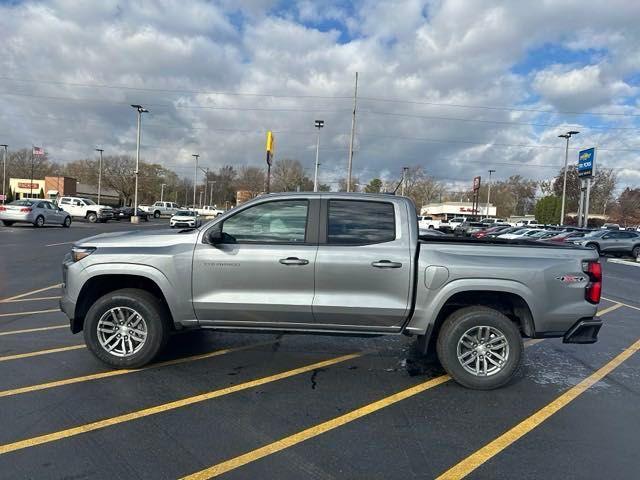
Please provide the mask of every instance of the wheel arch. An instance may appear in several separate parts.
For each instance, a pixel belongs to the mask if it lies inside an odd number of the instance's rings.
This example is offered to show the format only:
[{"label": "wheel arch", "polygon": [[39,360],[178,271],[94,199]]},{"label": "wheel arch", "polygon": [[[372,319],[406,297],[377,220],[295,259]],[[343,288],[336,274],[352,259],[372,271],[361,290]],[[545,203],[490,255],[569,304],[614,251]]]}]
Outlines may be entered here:
[{"label": "wheel arch", "polygon": [[161,301],[169,315],[168,321],[172,329],[174,325],[174,315],[170,307],[164,292],[155,280],[147,276],[140,274],[106,273],[101,273],[90,277],[83,285],[80,291],[71,326],[72,333],[78,333],[83,329],[84,321],[87,313],[91,306],[100,298],[110,292],[126,288],[134,288],[143,290],[148,292]]}]

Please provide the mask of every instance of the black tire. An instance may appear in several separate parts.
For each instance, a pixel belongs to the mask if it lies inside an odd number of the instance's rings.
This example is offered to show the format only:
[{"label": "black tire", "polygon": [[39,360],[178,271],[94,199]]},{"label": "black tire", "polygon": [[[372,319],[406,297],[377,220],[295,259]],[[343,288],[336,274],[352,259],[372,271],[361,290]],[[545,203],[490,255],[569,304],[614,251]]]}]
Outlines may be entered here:
[{"label": "black tire", "polygon": [[[457,383],[468,388],[480,390],[489,390],[498,388],[509,382],[517,372],[522,362],[523,342],[520,332],[516,324],[500,312],[484,306],[473,306],[460,309],[451,314],[444,322],[439,332],[436,346],[439,360],[446,371]],[[480,376],[467,371],[458,358],[457,350],[459,342],[465,333],[474,328],[481,326],[491,327],[504,335],[508,349],[505,362],[497,372],[486,376]]]},{"label": "black tire", "polygon": [[40,215],[35,219],[34,224],[34,225],[36,228],[40,228],[44,226],[45,222],[44,216]]},{"label": "black tire", "polygon": [[598,244],[594,243],[589,243],[585,245],[588,248],[590,248],[594,250],[599,254],[597,255],[601,255],[601,252],[599,247]]},{"label": "black tire", "polygon": [[96,223],[98,219],[96,214],[92,212],[91,212],[86,215],[86,219],[91,223]]},{"label": "black tire", "polygon": [[[165,346],[169,337],[169,315],[161,301],[145,290],[135,289],[121,289],[104,295],[94,303],[87,313],[84,324],[84,336],[87,347],[100,361],[114,368],[139,368],[151,362]],[[117,356],[104,349],[98,339],[97,327],[101,317],[114,307],[126,307],[137,311],[142,317],[146,325],[147,337],[140,350],[128,356]]]},{"label": "black tire", "polygon": [[64,220],[62,226],[65,228],[69,228],[71,225],[72,221],[70,216],[66,216]]},{"label": "black tire", "polygon": [[146,216],[142,217],[145,222],[148,222],[149,221],[148,216],[149,215],[144,215]]},{"label": "black tire", "polygon": [[155,210],[153,215],[155,219],[161,218],[160,217],[160,211]]},{"label": "black tire", "polygon": [[3,225],[8,227],[13,225],[14,223],[15,222],[11,221],[4,220],[2,221]]},{"label": "black tire", "polygon": [[637,258],[640,257],[640,245],[636,245],[632,250],[632,256],[633,258]]}]

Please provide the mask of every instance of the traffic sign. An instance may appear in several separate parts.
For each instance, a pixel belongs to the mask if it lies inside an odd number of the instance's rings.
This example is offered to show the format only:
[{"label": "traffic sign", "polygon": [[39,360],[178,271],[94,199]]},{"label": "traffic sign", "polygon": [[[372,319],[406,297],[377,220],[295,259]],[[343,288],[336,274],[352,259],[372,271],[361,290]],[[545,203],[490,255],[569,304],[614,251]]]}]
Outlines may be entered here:
[{"label": "traffic sign", "polygon": [[577,169],[579,177],[584,178],[592,178],[595,170],[595,158],[596,154],[595,147],[591,147],[593,148],[586,149],[579,152],[578,159],[578,165]]}]

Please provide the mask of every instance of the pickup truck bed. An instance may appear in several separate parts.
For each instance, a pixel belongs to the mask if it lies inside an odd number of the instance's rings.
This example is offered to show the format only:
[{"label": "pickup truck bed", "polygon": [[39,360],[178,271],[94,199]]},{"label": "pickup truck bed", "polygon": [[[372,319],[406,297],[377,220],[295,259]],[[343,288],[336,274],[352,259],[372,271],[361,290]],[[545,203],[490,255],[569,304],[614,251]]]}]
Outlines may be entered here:
[{"label": "pickup truck bed", "polygon": [[436,352],[445,369],[461,384],[474,388],[494,388],[507,382],[519,367],[522,351],[522,337],[563,337],[566,342],[588,343],[596,340],[601,323],[595,316],[601,285],[601,270],[594,250],[494,240],[419,238],[415,207],[409,199],[386,195],[298,193],[261,196],[197,228],[171,232],[133,232],[105,234],[79,241],[64,261],[62,309],[69,316],[72,332],[84,331],[86,344],[101,360],[117,368],[131,368],[146,364],[156,356],[171,330],[198,327],[224,330],[283,331],[355,334],[404,334],[418,337],[418,346],[425,355]]}]

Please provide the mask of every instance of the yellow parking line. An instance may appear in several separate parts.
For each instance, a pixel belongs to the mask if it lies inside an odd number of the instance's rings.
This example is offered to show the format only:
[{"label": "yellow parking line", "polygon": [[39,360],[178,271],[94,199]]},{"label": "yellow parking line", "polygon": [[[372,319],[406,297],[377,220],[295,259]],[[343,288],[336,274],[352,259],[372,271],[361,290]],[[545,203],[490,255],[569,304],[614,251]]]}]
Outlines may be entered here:
[{"label": "yellow parking line", "polygon": [[438,477],[438,480],[458,479],[463,478],[472,472],[538,426],[574,400],[592,386],[600,381],[640,349],[640,340],[637,341],[595,372],[538,411],[451,468]]},{"label": "yellow parking line", "polygon": [[2,391],[0,391],[0,398],[38,391],[89,381],[129,374],[155,368],[157,368],[211,358],[229,353],[241,351],[256,347],[273,343],[272,341],[239,347],[231,348],[217,350],[210,352],[153,364],[139,369],[129,369],[111,370],[104,372],[54,381]]},{"label": "yellow parking line", "polygon": [[0,332],[0,336],[4,336],[11,335],[27,333],[52,330],[66,328],[70,327],[67,323],[62,325],[58,325],[46,327],[33,328],[27,329],[10,331]]},{"label": "yellow parking line", "polygon": [[[186,476],[181,480],[198,480],[211,478],[223,474],[257,460],[285,449],[344,425],[389,406],[393,404],[416,395],[446,382],[452,379],[447,375],[442,375],[382,399],[315,426],[309,428],[239,456]],[[524,344],[525,348],[544,341],[544,339],[529,339]]]},{"label": "yellow parking line", "polygon": [[0,357],[0,362],[9,361],[19,359],[27,358],[68,351],[79,349],[86,348],[84,344],[80,345],[76,345],[38,351],[25,353],[6,356]]},{"label": "yellow parking line", "polygon": [[188,406],[273,382],[318,369],[327,367],[362,356],[364,353],[354,353],[333,358],[276,374],[194,396],[109,418],[71,428],[15,442],[7,444],[0,445],[0,455],[27,448],[63,439],[130,421]]},{"label": "yellow parking line", "polygon": [[601,297],[602,299],[613,302],[618,303],[623,306],[640,311],[640,307],[631,305],[625,303],[614,301],[616,300],[609,299],[605,297]]},{"label": "yellow parking line", "polygon": [[620,303],[616,303],[616,304],[598,311],[597,311],[596,315],[599,316],[603,315],[617,309],[622,307],[624,305]]},{"label": "yellow parking line", "polygon": [[51,309],[35,311],[9,313],[6,313],[0,314],[0,317],[17,316],[31,315],[38,314],[57,312],[60,312],[60,309],[55,308],[57,309]]},{"label": "yellow parking line", "polygon": [[206,479],[220,475],[267,456],[278,452],[339,427],[376,412],[391,405],[435,387],[450,380],[449,375],[442,375],[369,404],[327,421],[304,430],[239,456],[182,478],[187,480]]},{"label": "yellow parking line", "polygon": [[5,303],[26,302],[35,301],[50,300],[59,299],[62,297],[58,296],[50,296],[46,297],[43,297],[25,298],[10,300],[4,300],[0,302],[1,303]]},{"label": "yellow parking line", "polygon": [[38,293],[55,288],[61,287],[63,285],[61,284],[56,284],[50,286],[24,293],[10,297],[0,300],[0,304],[1,303],[31,295],[37,293]]}]

